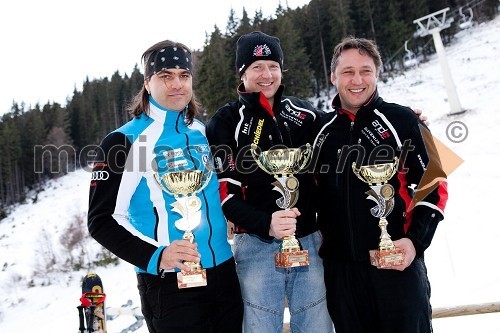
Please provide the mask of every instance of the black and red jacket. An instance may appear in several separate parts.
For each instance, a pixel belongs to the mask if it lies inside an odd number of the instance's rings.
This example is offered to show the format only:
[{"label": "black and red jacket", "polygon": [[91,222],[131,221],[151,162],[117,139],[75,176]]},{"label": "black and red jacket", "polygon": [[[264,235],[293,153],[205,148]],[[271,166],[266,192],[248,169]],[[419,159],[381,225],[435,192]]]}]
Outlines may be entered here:
[{"label": "black and red jacket", "polygon": [[[255,142],[262,151],[274,148],[298,148],[310,142],[313,124],[320,114],[310,103],[294,97],[282,96],[284,86],[279,87],[276,96],[273,110],[262,93],[245,93],[243,83],[238,88],[239,99],[235,102],[230,103],[219,109],[207,125],[207,137],[212,149],[220,184],[220,192],[223,211],[228,220],[234,223],[236,228],[235,232],[245,232],[254,234],[265,239],[271,239],[269,232],[272,213],[280,209],[275,202],[282,195],[273,189],[274,177],[261,170],[257,165],[250,152],[250,145]],[[301,213],[297,220],[296,236],[302,237],[318,230],[314,205],[314,194],[315,186],[312,173],[304,172],[296,175],[300,183],[298,203],[295,205]]]},{"label": "black and red jacket", "polygon": [[424,141],[421,131],[421,126],[427,128],[410,109],[397,104],[387,103],[376,92],[367,104],[359,109],[355,116],[341,109],[339,95],[333,100],[334,112],[328,113],[318,122],[314,144],[316,163],[316,177],[318,184],[318,223],[323,236],[323,243],[320,249],[320,255],[326,259],[351,260],[358,261],[369,260],[369,250],[378,248],[380,229],[378,225],[379,218],[372,216],[370,209],[377,204],[368,198],[369,185],[357,178],[352,169],[353,161],[358,166],[392,162],[395,155],[400,159],[398,171],[388,182],[395,188],[395,203],[393,211],[388,215],[388,231],[393,241],[405,237],[412,240],[419,257],[429,245],[439,222],[444,218],[443,213],[447,198],[446,182],[442,181],[432,192],[413,206],[411,202],[415,189],[432,161],[432,174],[444,176],[434,144]]}]

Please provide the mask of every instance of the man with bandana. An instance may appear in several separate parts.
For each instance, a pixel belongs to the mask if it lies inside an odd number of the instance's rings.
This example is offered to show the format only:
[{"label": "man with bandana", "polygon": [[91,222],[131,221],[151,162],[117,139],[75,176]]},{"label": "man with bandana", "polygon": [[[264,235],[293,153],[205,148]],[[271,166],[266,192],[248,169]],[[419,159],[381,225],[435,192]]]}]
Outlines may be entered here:
[{"label": "man with bandana", "polygon": [[[166,40],[150,47],[142,56],[145,74],[145,82],[128,109],[134,118],[124,125],[107,135],[97,149],[91,180],[88,217],[88,227],[91,234],[99,243],[119,257],[135,266],[144,317],[150,332],[219,332],[236,333],[242,330],[243,306],[231,248],[227,238],[227,226],[221,207],[217,177],[210,177],[213,168],[212,159],[203,124],[196,119],[199,106],[192,91],[192,58],[190,50],[183,44]],[[191,197],[197,205],[187,207],[194,210],[199,217],[193,225],[181,225],[185,219],[177,197],[160,185],[165,174],[194,170],[202,171],[204,187]],[[190,273],[191,267],[186,262],[200,264],[206,273],[206,285],[185,288],[178,281],[178,271]],[[182,238],[185,230],[193,228],[194,243]]]}]

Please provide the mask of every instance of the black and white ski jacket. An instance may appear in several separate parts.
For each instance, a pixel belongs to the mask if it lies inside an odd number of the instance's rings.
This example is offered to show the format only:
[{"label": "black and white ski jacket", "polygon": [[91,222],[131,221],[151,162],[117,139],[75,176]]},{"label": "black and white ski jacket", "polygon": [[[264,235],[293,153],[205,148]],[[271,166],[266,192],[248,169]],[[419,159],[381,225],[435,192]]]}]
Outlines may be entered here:
[{"label": "black and white ski jacket", "polygon": [[[358,111],[355,116],[341,109],[339,95],[335,97],[333,104],[335,111],[327,114],[318,122],[314,144],[316,163],[316,177],[319,189],[318,200],[318,221],[324,240],[319,252],[323,258],[360,261],[369,259],[369,250],[378,248],[379,237],[381,233],[378,224],[379,218],[372,216],[370,209],[377,204],[368,198],[369,185],[359,179],[354,173],[352,167],[353,161],[358,166],[392,162],[395,155],[400,159],[397,173],[388,181],[395,189],[395,203],[393,211],[388,215],[388,231],[393,240],[406,237],[412,240],[419,257],[430,244],[438,223],[444,216],[444,210],[447,199],[447,185],[435,147],[432,140],[424,140],[423,134],[427,128],[409,108],[386,102],[375,92],[371,100]],[[415,188],[422,180],[422,184],[417,188],[416,195],[425,193],[419,189],[431,184],[440,184],[428,194],[412,203]]]},{"label": "black and white ski jacket", "polygon": [[[273,189],[274,177],[259,169],[250,152],[250,144],[255,143],[263,152],[272,148],[298,148],[310,142],[313,124],[319,113],[311,104],[298,98],[281,96],[285,87],[279,87],[275,97],[275,105],[272,110],[262,93],[246,93],[243,84],[238,87],[239,100],[226,105],[217,111],[207,126],[207,137],[212,149],[220,184],[220,194],[225,216],[235,224],[235,232],[247,232],[269,240],[269,231],[272,213],[280,209],[275,202],[282,195]],[[299,196],[296,206],[302,214],[298,217],[296,235],[301,238],[317,230],[314,203],[314,194],[315,186],[312,172],[305,172],[297,175],[300,183]]]}]

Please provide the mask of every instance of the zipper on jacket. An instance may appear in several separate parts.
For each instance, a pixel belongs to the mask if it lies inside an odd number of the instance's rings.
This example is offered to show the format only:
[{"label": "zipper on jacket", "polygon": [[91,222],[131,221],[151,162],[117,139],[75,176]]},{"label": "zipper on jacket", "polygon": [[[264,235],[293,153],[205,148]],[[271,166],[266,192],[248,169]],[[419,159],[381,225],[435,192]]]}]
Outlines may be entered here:
[{"label": "zipper on jacket", "polygon": [[[335,170],[335,186],[337,189],[340,185],[339,177],[339,173],[338,170]],[[337,151],[337,161],[341,160],[340,159],[342,149],[341,151],[340,147]]]},{"label": "zipper on jacket", "polygon": [[290,127],[289,127],[287,122],[285,121],[284,120],[284,125],[286,129],[288,138],[290,143],[290,148],[293,147],[293,143],[292,140]]},{"label": "zipper on jacket", "polygon": [[[357,258],[357,248],[355,245],[355,240],[354,233],[355,233],[354,226],[355,228],[352,218],[351,209],[351,195],[350,191],[351,185],[351,171],[350,173],[351,168],[347,167],[346,187],[347,207],[347,215],[349,230],[350,230],[349,235],[351,247],[351,252],[354,260],[358,259]],[[350,126],[348,141],[349,146],[352,145],[354,128],[354,121],[351,121]],[[353,157],[351,157],[351,161],[348,165],[349,167],[352,163]]]},{"label": "zipper on jacket", "polygon": [[272,118],[274,122],[278,133],[282,144],[284,144],[284,142],[281,132],[279,128],[279,125],[277,120],[274,115],[273,117],[272,115]]},{"label": "zipper on jacket", "polygon": [[[213,263],[213,267],[216,267],[216,260],[215,253],[211,244],[211,240],[213,233],[212,224],[210,220],[209,209],[208,201],[205,194],[205,190],[202,190],[201,192],[203,196],[205,203],[207,213],[206,213],[209,230],[208,246],[212,254]],[[189,138],[187,134],[183,133],[185,137],[188,154],[194,166],[196,166],[194,159],[191,152],[189,148],[190,147],[189,142]]]}]

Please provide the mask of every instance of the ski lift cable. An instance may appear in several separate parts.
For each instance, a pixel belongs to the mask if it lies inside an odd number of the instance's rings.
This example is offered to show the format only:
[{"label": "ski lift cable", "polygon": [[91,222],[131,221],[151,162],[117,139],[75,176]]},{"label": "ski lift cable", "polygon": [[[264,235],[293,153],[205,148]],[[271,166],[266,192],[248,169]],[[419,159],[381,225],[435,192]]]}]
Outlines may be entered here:
[{"label": "ski lift cable", "polygon": [[[472,8],[476,7],[483,3],[486,0],[473,0],[458,8],[456,8],[452,10],[447,14],[448,18],[452,18],[454,22],[458,22],[462,17],[460,14],[460,8],[463,8],[472,10]],[[394,52],[389,59],[384,62],[389,63],[393,60],[393,59],[401,53],[405,47],[405,45],[404,45]],[[407,37],[409,38],[405,40],[405,43],[412,40],[418,38],[413,35]],[[431,40],[427,42],[424,46],[424,47],[428,45],[432,40],[431,38]]]}]

